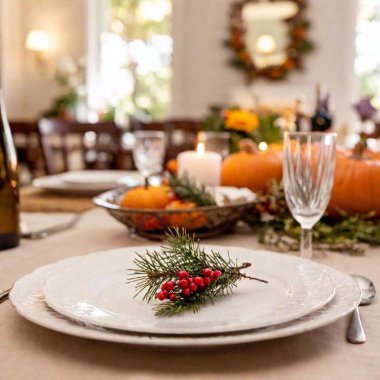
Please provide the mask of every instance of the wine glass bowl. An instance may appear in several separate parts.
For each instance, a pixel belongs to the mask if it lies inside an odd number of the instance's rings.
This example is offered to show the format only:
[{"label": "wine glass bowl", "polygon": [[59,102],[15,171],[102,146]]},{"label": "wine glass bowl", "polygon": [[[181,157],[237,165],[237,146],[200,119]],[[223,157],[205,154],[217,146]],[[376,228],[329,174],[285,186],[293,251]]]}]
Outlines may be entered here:
[{"label": "wine glass bowl", "polygon": [[154,174],[158,174],[162,172],[165,155],[166,141],[165,133],[161,131],[136,131],[134,134],[135,140],[133,148],[133,157],[136,168],[144,178],[146,181],[149,176]]},{"label": "wine glass bowl", "polygon": [[311,258],[312,254],[312,228],[319,221],[326,209],[329,202],[333,184],[335,165],[336,133],[294,132],[286,132],[284,138],[284,162],[283,166],[284,188],[286,200],[290,211],[294,218],[302,226],[301,251],[301,256]]}]

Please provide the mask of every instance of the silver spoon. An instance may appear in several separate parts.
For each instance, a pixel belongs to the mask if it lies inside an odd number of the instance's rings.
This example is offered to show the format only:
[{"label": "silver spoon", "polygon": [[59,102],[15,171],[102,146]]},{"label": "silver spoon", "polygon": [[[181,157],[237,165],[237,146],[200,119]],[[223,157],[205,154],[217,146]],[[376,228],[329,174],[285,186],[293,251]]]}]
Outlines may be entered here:
[{"label": "silver spoon", "polygon": [[[347,340],[352,343],[356,344],[360,344],[366,342],[366,336],[361,321],[358,307],[353,311],[351,322],[347,334]],[[357,283],[362,293],[362,299],[359,306],[362,306],[371,304],[375,297],[376,291],[374,284],[371,280],[364,276],[355,274],[350,274]]]},{"label": "silver spoon", "polygon": [[[33,239],[31,240],[41,239],[45,238],[53,234],[67,230],[74,226],[78,222],[81,217],[81,214],[76,214],[72,219],[66,222],[50,227],[41,230],[30,232],[22,232],[21,237],[25,239]],[[10,288],[0,293],[0,304],[7,300],[9,298],[9,294],[12,288]]]}]

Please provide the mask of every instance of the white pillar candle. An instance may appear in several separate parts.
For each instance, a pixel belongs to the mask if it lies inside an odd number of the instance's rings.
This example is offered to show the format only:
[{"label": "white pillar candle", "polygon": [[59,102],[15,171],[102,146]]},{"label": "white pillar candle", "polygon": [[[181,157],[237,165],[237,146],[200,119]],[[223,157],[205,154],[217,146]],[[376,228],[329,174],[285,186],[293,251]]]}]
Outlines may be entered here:
[{"label": "white pillar candle", "polygon": [[182,176],[186,174],[198,184],[209,186],[220,186],[221,168],[222,159],[221,155],[215,152],[205,152],[205,147],[203,143],[199,143],[196,151],[189,151],[183,152],[178,155],[178,175]]}]

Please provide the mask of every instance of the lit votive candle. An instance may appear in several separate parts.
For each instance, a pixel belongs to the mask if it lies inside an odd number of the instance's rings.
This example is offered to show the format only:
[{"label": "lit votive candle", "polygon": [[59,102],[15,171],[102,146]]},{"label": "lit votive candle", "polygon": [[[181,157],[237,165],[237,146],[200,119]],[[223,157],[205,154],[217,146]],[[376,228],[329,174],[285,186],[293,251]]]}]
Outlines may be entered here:
[{"label": "lit votive candle", "polygon": [[215,152],[206,152],[205,147],[203,143],[199,143],[197,147],[197,151],[189,151],[183,152],[178,155],[178,172],[179,176],[187,175],[198,184],[209,186],[220,186],[221,166],[222,160],[221,155]]}]

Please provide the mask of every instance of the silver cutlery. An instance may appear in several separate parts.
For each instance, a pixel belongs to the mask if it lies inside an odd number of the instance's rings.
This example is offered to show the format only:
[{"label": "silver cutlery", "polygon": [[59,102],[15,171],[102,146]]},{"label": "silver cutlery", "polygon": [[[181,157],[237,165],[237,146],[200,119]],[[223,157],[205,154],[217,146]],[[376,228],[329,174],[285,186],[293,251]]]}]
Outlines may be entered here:
[{"label": "silver cutlery", "polygon": [[[362,323],[360,318],[359,307],[357,307],[353,312],[351,322],[347,334],[347,339],[350,343],[359,344],[366,342],[366,337]],[[351,275],[357,283],[362,293],[362,299],[359,306],[362,306],[371,304],[375,297],[376,291],[375,287],[372,281],[366,277],[361,275],[353,274]]]},{"label": "silver cutlery", "polygon": [[7,289],[7,290],[1,293],[0,294],[0,304],[5,301],[9,298],[9,294],[11,290],[12,289]]},{"label": "silver cutlery", "polygon": [[34,240],[41,239],[45,238],[51,235],[71,228],[77,223],[81,216],[81,214],[76,214],[72,219],[67,222],[61,223],[50,227],[35,231],[22,231],[21,234],[21,238],[26,239],[30,239]]},{"label": "silver cutlery", "polygon": [[[27,232],[21,232],[21,237],[25,239],[31,239],[33,240],[42,239],[59,232],[61,232],[71,228],[80,220],[81,214],[76,214],[72,219],[67,222],[61,223],[54,226],[39,230],[35,231]],[[0,304],[8,299],[11,288],[0,293]]]}]

